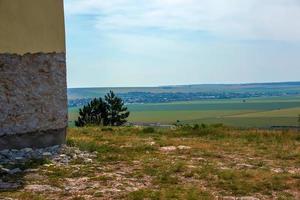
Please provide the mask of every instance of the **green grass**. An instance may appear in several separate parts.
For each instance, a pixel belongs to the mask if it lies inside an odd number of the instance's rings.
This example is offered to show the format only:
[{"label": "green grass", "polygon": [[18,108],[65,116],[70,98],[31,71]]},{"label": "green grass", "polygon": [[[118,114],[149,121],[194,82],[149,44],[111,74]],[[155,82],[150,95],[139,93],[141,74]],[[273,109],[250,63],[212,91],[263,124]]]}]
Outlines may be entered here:
[{"label": "green grass", "polygon": [[152,190],[140,190],[133,192],[128,195],[128,199],[131,200],[141,200],[148,199],[152,200],[167,199],[175,199],[196,200],[212,200],[214,199],[212,195],[210,193],[203,191],[198,188],[192,187],[176,187],[166,188],[162,190],[158,191]]},{"label": "green grass", "polygon": [[[73,160],[69,165],[41,165],[35,175],[28,176],[24,175],[24,188],[0,193],[0,196],[18,199],[69,199],[84,199],[88,197],[99,197],[103,199],[151,200],[196,199],[210,200],[230,196],[238,197],[251,196],[266,199],[296,199],[295,193],[299,193],[300,179],[299,169],[300,163],[300,137],[298,132],[290,131],[277,131],[250,129],[236,129],[220,125],[202,125],[194,126],[181,126],[174,129],[162,129],[125,127],[107,128],[100,127],[72,128],[68,129],[67,145],[77,147],[83,151],[94,152],[93,163],[86,163],[81,160]],[[62,191],[54,192],[43,191],[38,193],[30,193],[26,189],[26,184],[40,184],[58,188]],[[160,148],[167,146],[178,147],[177,149],[165,152]],[[179,146],[190,147],[180,150]],[[64,188],[71,186],[68,190]]]},{"label": "green grass", "polygon": [[277,110],[265,111],[256,112],[243,114],[235,115],[232,117],[237,117],[241,118],[244,117],[248,118],[271,117],[283,117],[292,118],[298,115],[299,115],[300,111],[300,107],[294,107],[296,108],[281,109]]},{"label": "green grass", "polygon": [[[223,123],[230,126],[247,127],[259,127],[282,126],[294,126],[298,125],[297,118],[300,113],[300,97],[275,97],[273,98],[257,98],[249,99],[244,102],[240,99],[226,100],[221,100],[181,102],[164,103],[154,104],[136,104],[128,105],[131,114],[129,118],[129,122],[144,122],[149,123],[156,122],[166,124],[171,124],[179,120],[184,123],[207,123],[211,124],[216,123]],[[69,117],[70,125],[73,126],[73,121],[77,118],[78,108],[69,108]]]},{"label": "green grass", "polygon": [[211,124],[218,123],[222,123],[226,125],[239,127],[248,128],[268,128],[274,126],[297,126],[298,124],[296,115],[295,117],[239,117],[229,116],[231,117],[217,118],[210,118],[191,120],[187,121],[187,123],[206,123]]}]

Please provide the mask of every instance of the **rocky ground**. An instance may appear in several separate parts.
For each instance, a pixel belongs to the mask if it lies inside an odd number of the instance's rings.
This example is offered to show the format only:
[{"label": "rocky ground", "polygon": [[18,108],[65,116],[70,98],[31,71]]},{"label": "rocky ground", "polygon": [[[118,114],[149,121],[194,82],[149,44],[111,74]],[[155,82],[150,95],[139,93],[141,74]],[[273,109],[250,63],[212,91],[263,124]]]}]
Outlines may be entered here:
[{"label": "rocky ground", "polygon": [[239,131],[225,128],[210,127],[193,129],[188,127],[174,129],[159,129],[125,128],[107,129],[95,128],[69,129],[68,146],[58,146],[36,150],[29,149],[5,151],[0,152],[1,157],[0,199],[94,199],[210,199],[245,200],[268,199],[300,199],[300,138],[298,133],[290,132],[277,132],[250,130]]}]

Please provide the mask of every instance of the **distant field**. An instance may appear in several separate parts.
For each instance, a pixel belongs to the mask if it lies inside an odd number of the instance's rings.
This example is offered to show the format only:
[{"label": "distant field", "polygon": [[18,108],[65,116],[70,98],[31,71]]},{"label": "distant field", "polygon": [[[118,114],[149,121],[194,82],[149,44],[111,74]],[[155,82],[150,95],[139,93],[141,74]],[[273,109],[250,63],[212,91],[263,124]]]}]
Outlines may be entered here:
[{"label": "distant field", "polygon": [[[294,126],[298,124],[297,119],[299,113],[300,115],[300,97],[275,97],[273,98],[255,98],[244,101],[240,99],[228,100],[194,101],[166,103],[152,104],[134,104],[128,105],[131,115],[129,119],[130,122],[157,122],[165,124],[170,124],[179,120],[184,123],[222,123],[233,126],[244,127],[259,127],[282,126]],[[70,125],[72,125],[74,120],[77,118],[78,108],[69,108],[69,117]]]},{"label": "distant field", "polygon": [[257,94],[262,93],[267,95],[274,94],[282,94],[289,94],[299,93],[300,89],[300,82],[285,82],[281,83],[265,83],[243,84],[212,84],[190,85],[172,86],[150,87],[133,87],[125,88],[127,87],[115,88],[68,88],[68,99],[92,98],[104,96],[108,92],[111,90],[118,94],[122,94],[132,92],[140,92],[163,93],[193,93],[197,92],[210,93],[226,93],[230,92],[239,93],[253,93]]}]

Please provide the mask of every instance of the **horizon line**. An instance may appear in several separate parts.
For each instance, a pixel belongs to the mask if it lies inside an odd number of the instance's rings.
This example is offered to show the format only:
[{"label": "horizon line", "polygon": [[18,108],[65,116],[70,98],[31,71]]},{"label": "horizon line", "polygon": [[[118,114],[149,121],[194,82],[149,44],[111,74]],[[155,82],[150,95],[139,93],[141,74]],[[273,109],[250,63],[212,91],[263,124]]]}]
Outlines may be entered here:
[{"label": "horizon line", "polygon": [[173,87],[192,86],[197,86],[222,85],[249,85],[268,84],[300,84],[300,80],[298,81],[283,81],[265,82],[254,82],[228,83],[202,83],[196,84],[198,83],[188,84],[175,84],[167,85],[149,86],[126,86],[128,87],[120,86],[121,87],[115,86],[110,87],[98,86],[93,86],[75,87],[69,87],[66,89],[96,89],[103,88],[101,89],[108,88],[156,88],[169,87]]}]

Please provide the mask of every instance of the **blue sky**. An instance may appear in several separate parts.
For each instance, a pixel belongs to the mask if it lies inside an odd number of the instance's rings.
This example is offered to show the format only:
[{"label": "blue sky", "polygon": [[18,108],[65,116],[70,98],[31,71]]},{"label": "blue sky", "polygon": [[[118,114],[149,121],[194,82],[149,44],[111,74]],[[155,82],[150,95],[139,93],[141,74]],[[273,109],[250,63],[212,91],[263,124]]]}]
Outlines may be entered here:
[{"label": "blue sky", "polygon": [[137,0],[65,0],[66,25],[67,35],[68,87],[114,87],[170,85],[212,83],[238,83],[259,82],[300,81],[300,0],[294,0]]}]

